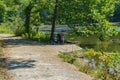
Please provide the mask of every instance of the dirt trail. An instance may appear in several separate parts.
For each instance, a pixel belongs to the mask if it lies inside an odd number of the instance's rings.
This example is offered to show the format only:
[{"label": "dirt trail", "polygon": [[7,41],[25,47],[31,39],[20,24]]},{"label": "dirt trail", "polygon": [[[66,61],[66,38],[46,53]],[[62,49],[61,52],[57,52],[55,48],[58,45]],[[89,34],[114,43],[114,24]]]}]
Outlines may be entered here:
[{"label": "dirt trail", "polygon": [[17,37],[13,37],[9,35],[0,35],[4,40],[7,44],[8,45],[4,48],[4,52],[7,53],[8,63],[8,70],[10,74],[12,79],[10,80],[91,80],[93,79],[89,76],[81,72],[80,73],[76,67],[72,65],[62,61],[57,55],[59,54],[59,51],[66,51],[68,52],[73,51],[77,49],[77,50],[81,50],[81,48],[80,48],[75,45],[45,45],[39,44],[36,42],[31,41],[23,40],[22,39]]}]

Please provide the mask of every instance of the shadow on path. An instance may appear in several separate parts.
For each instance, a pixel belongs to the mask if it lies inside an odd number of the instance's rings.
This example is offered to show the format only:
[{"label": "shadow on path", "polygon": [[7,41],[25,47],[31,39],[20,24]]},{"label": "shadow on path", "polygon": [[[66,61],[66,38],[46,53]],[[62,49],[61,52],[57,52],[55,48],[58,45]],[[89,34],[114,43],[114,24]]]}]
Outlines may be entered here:
[{"label": "shadow on path", "polygon": [[19,60],[11,60],[9,61],[8,59],[8,70],[11,70],[25,68],[34,68],[35,64],[32,64],[37,61],[33,60],[21,60],[23,61]]},{"label": "shadow on path", "polygon": [[[5,37],[4,42],[13,46],[10,47],[14,47],[15,46],[16,47],[22,45],[29,45],[27,46],[31,45],[34,46],[38,46],[41,45],[39,46],[51,45],[53,44],[50,44],[49,40],[48,42],[45,42],[43,43],[35,41],[26,39],[22,39],[21,37],[9,36],[11,37]],[[66,42],[65,45],[74,44],[76,43],[72,43]],[[54,44],[57,45],[63,45],[61,44]]]},{"label": "shadow on path", "polygon": [[12,39],[5,39],[4,42],[9,44],[12,45],[41,45],[41,44],[35,41],[23,39],[16,39],[10,38]]}]

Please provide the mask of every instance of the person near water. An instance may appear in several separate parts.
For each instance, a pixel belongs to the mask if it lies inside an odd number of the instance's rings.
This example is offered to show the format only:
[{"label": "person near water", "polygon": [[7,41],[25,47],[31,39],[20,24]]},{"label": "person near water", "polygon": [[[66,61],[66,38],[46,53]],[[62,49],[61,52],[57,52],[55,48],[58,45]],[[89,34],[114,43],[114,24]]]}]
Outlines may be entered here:
[{"label": "person near water", "polygon": [[64,31],[62,31],[60,35],[61,37],[61,43],[64,44]]},{"label": "person near water", "polygon": [[57,43],[61,43],[61,33],[58,33],[57,36]]}]

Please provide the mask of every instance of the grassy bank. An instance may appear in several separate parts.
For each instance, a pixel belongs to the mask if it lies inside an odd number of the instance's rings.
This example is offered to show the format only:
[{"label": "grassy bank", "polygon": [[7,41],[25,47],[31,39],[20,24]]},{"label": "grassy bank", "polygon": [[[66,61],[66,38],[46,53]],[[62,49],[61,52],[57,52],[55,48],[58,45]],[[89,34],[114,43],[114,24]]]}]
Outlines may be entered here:
[{"label": "grassy bank", "polygon": [[111,53],[101,52],[97,52],[92,49],[87,49],[89,50],[85,50],[83,55],[81,52],[66,53],[62,53],[58,55],[59,57],[63,59],[63,61],[67,62],[76,66],[80,71],[85,73],[95,78],[95,80],[120,80],[120,71],[119,73],[120,67],[119,68],[120,60],[120,54],[116,53]]}]

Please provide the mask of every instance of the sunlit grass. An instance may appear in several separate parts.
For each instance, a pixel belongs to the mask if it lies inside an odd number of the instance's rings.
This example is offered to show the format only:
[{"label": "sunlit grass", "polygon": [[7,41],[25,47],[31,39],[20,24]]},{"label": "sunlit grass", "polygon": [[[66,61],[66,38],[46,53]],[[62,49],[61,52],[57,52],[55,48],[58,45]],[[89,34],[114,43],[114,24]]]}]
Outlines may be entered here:
[{"label": "sunlit grass", "polygon": [[7,34],[13,34],[13,32],[10,28],[3,26],[0,25],[0,35],[1,33],[4,34],[2,33]]}]

